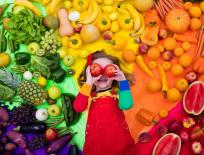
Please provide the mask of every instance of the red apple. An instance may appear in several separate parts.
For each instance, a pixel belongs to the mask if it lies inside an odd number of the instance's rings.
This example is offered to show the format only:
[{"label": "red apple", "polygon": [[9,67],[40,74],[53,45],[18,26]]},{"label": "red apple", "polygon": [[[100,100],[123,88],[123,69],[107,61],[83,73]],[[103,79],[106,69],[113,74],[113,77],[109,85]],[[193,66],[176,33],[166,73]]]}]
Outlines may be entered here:
[{"label": "red apple", "polygon": [[191,146],[192,152],[195,154],[200,154],[202,150],[202,146],[200,142],[196,141],[194,141]]},{"label": "red apple", "polygon": [[114,77],[115,75],[115,73],[117,69],[113,64],[110,64],[106,66],[104,70],[104,74],[108,77]]},{"label": "red apple", "polygon": [[173,52],[169,51],[165,51],[162,56],[163,59],[167,61],[169,61],[173,59]]},{"label": "red apple", "polygon": [[102,74],[103,70],[103,68],[101,67],[102,66],[96,63],[95,63],[91,65],[90,70],[91,74],[93,77],[97,77]]},{"label": "red apple", "polygon": [[104,40],[111,40],[113,36],[113,32],[111,31],[105,31],[103,34],[103,35]]},{"label": "red apple", "polygon": [[147,54],[148,48],[148,46],[147,45],[142,43],[142,44],[139,45],[138,49],[140,54]]},{"label": "red apple", "polygon": [[76,33],[80,33],[83,26],[83,25],[79,23],[80,24],[76,24],[75,28],[74,26],[74,30]]},{"label": "red apple", "polygon": [[160,29],[158,35],[159,39],[165,39],[167,36],[167,31],[164,29]]},{"label": "red apple", "polygon": [[186,142],[189,141],[189,135],[186,131],[182,131],[179,133],[180,139],[181,137],[182,142]]},{"label": "red apple", "polygon": [[191,83],[197,80],[198,76],[196,72],[192,71],[190,72],[188,72],[185,77],[188,82]]}]

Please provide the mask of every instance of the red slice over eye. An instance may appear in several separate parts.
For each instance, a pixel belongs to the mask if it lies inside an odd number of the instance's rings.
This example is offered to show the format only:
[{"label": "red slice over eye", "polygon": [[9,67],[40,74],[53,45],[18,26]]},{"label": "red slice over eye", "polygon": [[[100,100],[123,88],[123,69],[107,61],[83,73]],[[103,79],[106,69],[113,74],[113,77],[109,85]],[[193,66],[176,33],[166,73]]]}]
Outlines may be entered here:
[{"label": "red slice over eye", "polygon": [[92,76],[97,77],[102,74],[103,70],[103,68],[101,67],[102,66],[96,63],[95,63],[91,65],[90,70]]},{"label": "red slice over eye", "polygon": [[108,77],[114,77],[115,75],[116,70],[117,72],[117,68],[112,64],[110,64],[106,66],[104,70],[104,74]]}]

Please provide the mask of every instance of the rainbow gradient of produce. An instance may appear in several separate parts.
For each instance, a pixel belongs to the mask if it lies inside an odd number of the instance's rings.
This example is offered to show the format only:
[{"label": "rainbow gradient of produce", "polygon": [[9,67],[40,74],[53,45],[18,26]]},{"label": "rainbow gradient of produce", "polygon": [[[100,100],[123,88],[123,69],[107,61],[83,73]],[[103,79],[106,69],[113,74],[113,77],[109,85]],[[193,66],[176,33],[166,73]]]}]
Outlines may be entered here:
[{"label": "rainbow gradient of produce", "polygon": [[[87,60],[88,55],[98,50],[103,50],[107,53],[118,57],[123,71],[134,76],[135,82],[131,89],[134,100],[134,106],[130,110],[124,111],[126,119],[132,135],[138,148],[149,148],[138,152],[144,155],[163,155],[167,152],[172,155],[204,154],[203,144],[204,140],[204,57],[204,1],[199,0],[81,0],[0,0],[0,7],[0,125],[0,154],[6,153],[23,154],[41,154],[56,153],[73,155],[73,151],[81,154],[84,145],[87,111],[78,114],[73,108],[72,104],[80,88],[78,84],[77,79]],[[163,148],[164,143],[170,144]]]}]

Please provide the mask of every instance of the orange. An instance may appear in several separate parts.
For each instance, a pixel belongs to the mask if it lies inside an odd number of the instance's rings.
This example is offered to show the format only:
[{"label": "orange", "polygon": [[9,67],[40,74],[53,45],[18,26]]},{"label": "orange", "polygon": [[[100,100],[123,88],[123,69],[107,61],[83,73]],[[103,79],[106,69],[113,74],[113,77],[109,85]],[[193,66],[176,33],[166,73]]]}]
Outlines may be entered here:
[{"label": "orange", "polygon": [[170,37],[169,37],[164,40],[164,44],[163,44],[165,49],[168,50],[174,50],[176,48],[177,44],[176,40],[174,38]]},{"label": "orange", "polygon": [[129,49],[125,49],[122,54],[124,61],[130,63],[135,61],[135,55],[133,50]]},{"label": "orange", "polygon": [[161,109],[159,112],[159,116],[162,118],[164,118],[168,116],[168,111],[165,109]]},{"label": "orange", "polygon": [[171,70],[170,69],[171,67],[171,63],[168,61],[166,61],[162,63],[162,66],[165,71]]},{"label": "orange", "polygon": [[177,56],[181,56],[184,52],[183,48],[179,47],[176,47],[174,50],[174,55]]},{"label": "orange", "polygon": [[184,3],[184,7],[187,11],[188,10],[194,5],[190,2],[186,2]]},{"label": "orange", "polygon": [[148,63],[148,67],[151,69],[155,69],[157,66],[157,62],[155,61],[149,61]]},{"label": "orange", "polygon": [[69,37],[65,36],[66,37],[62,37],[61,40],[62,46],[68,47],[69,45]]},{"label": "orange", "polygon": [[147,89],[152,92],[156,92],[161,90],[161,84],[160,80],[159,80],[155,78],[150,80],[149,80],[147,84]]},{"label": "orange", "polygon": [[204,83],[204,74],[202,74],[199,78],[198,80],[203,81]]},{"label": "orange", "polygon": [[179,63],[184,67],[187,67],[191,65],[192,61],[192,57],[190,55],[186,54],[182,54],[179,59]]},{"label": "orange", "polygon": [[178,64],[174,64],[173,66],[172,64],[171,70],[172,74],[176,76],[179,75],[181,75],[183,73],[184,69],[182,65]]},{"label": "orange", "polygon": [[190,29],[193,30],[199,30],[202,24],[200,19],[196,18],[192,18],[190,22]]},{"label": "orange", "polygon": [[178,79],[175,84],[177,89],[182,92],[184,92],[188,87],[188,81],[186,79],[182,78],[180,79]]},{"label": "orange", "polygon": [[5,53],[0,53],[0,67],[5,67],[9,65],[10,63],[10,58],[9,54]]},{"label": "orange", "polygon": [[180,100],[181,98],[181,94],[178,89],[174,88],[170,88],[167,92],[167,99],[172,102],[175,102]]},{"label": "orange", "polygon": [[202,12],[201,13],[201,8],[200,8],[197,6],[192,6],[191,8],[190,6],[189,12],[190,16],[194,18],[196,18],[200,17]]},{"label": "orange", "polygon": [[160,45],[157,47],[158,49],[161,53],[164,52],[164,46],[162,45]]},{"label": "orange", "polygon": [[192,45],[188,42],[183,42],[181,46],[182,46],[183,50],[186,51],[190,50],[191,46]]},{"label": "orange", "polygon": [[203,0],[200,4],[200,8],[204,14],[204,2]]},{"label": "orange", "polygon": [[153,47],[149,49],[147,53],[147,56],[152,60],[157,60],[160,56],[160,52],[157,48]]}]

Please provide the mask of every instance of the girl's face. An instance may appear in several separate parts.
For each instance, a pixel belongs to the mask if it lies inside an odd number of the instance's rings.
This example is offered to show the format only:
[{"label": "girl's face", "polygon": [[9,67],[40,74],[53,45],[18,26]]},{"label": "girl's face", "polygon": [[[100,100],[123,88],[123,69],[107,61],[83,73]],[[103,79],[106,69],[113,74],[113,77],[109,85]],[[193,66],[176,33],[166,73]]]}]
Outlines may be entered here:
[{"label": "girl's face", "polygon": [[[108,89],[112,87],[113,80],[110,80],[112,79],[105,77],[107,76],[102,75],[99,80],[97,80],[94,84],[96,87],[96,91],[104,90]],[[96,63],[101,65],[102,68],[105,68],[107,65],[112,64],[114,63],[109,59],[107,58],[98,58],[92,61],[94,62],[91,63]]]}]

